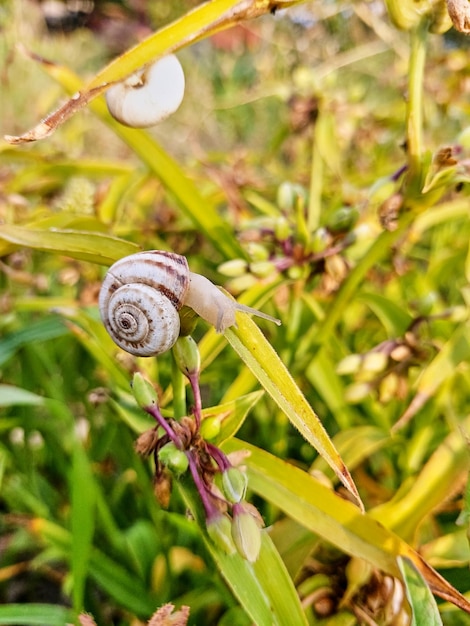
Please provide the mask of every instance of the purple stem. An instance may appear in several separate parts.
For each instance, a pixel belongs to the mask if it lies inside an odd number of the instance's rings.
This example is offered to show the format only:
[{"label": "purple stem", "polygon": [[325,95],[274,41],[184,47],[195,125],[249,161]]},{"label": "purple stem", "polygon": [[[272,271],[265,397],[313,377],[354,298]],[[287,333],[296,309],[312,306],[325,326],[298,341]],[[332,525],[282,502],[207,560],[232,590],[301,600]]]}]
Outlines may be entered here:
[{"label": "purple stem", "polygon": [[202,403],[200,390],[199,383],[199,372],[195,372],[197,373],[187,375],[192,389],[194,400],[194,415],[196,423],[197,430],[198,432],[200,427],[201,421]]},{"label": "purple stem", "polygon": [[173,430],[166,420],[160,412],[157,405],[151,405],[144,408],[148,414],[152,416],[163,429],[172,441],[179,449],[183,449],[183,445],[181,440],[177,434]]},{"label": "purple stem", "polygon": [[187,451],[187,456],[189,463],[189,467],[197,490],[199,494],[206,513],[206,518],[210,519],[219,514],[218,510],[213,503],[199,474],[197,465],[191,450]]},{"label": "purple stem", "polygon": [[212,444],[206,441],[206,448],[211,457],[212,457],[219,467],[221,471],[224,471],[231,467],[231,463],[223,452],[219,448]]}]

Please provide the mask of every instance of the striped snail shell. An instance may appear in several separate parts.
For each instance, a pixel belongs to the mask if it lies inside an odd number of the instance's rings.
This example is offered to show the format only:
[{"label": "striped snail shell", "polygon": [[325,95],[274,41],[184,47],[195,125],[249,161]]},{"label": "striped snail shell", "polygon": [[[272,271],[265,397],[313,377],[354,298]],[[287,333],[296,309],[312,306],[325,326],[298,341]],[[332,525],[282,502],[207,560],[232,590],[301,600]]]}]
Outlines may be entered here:
[{"label": "striped snail shell", "polygon": [[116,344],[124,350],[136,356],[151,356],[163,353],[171,348],[179,336],[180,326],[179,311],[183,305],[189,306],[200,316],[215,327],[218,332],[222,332],[228,327],[236,324],[235,312],[240,311],[256,315],[280,324],[279,320],[239,303],[227,296],[205,277],[190,271],[185,257],[169,252],[155,250],[134,254],[117,261],[108,271],[103,281],[99,297],[99,307],[102,320],[108,332]]},{"label": "striped snail shell", "polygon": [[181,103],[184,95],[185,81],[183,70],[179,61],[175,55],[168,55],[140,69],[122,81],[112,85],[107,91],[105,96],[109,112],[118,121],[125,125],[136,128],[144,128],[152,126],[163,120],[177,110]]}]

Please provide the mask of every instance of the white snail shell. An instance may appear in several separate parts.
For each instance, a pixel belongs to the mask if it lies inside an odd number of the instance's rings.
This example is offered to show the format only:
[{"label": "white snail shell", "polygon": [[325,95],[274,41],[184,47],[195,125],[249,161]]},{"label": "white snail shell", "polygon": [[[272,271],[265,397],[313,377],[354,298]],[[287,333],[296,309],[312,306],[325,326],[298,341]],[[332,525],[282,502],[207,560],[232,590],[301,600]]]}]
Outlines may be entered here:
[{"label": "white snail shell", "polygon": [[155,62],[142,68],[128,77],[123,81],[113,85],[106,91],[106,100],[109,111],[114,118],[125,125],[136,128],[144,128],[152,126],[163,120],[177,110],[181,103],[184,95],[185,83],[184,73],[181,64],[175,55],[169,55],[159,59]]},{"label": "white snail shell", "polygon": [[183,305],[190,307],[220,332],[236,323],[235,312],[240,311],[256,315],[279,324],[279,321],[259,311],[238,303],[227,296],[205,277],[190,271],[185,257],[169,252],[154,250],[131,255],[116,262],[108,271],[103,281],[99,297],[99,307],[102,320],[108,332],[116,344],[126,351],[137,356],[150,356],[160,354],[170,349],[179,336],[180,324],[178,312]]}]

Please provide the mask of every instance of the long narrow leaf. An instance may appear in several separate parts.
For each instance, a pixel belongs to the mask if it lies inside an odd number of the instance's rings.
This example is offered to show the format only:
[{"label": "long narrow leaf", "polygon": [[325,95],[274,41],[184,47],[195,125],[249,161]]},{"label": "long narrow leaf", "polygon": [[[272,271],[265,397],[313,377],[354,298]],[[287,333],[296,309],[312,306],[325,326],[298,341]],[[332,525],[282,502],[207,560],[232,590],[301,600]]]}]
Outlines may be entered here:
[{"label": "long narrow leaf", "polygon": [[230,328],[225,331],[226,338],[255,376],[292,423],[301,433],[309,443],[313,445],[333,469],[340,480],[361,504],[357,489],[346,466],[338,453],[317,415],[308,403],[280,358],[253,321],[246,315],[239,314],[237,318],[238,328]]},{"label": "long narrow leaf", "polygon": [[63,626],[68,623],[73,623],[75,616],[72,610],[62,606],[36,603],[30,603],[26,604],[7,604],[0,607],[0,625],[13,626]]},{"label": "long narrow leaf", "polygon": [[139,251],[139,247],[135,244],[115,237],[99,233],[74,230],[43,230],[5,224],[0,224],[0,251],[2,255],[7,254],[19,246],[57,253],[83,260],[106,265],[110,265],[119,258]]}]

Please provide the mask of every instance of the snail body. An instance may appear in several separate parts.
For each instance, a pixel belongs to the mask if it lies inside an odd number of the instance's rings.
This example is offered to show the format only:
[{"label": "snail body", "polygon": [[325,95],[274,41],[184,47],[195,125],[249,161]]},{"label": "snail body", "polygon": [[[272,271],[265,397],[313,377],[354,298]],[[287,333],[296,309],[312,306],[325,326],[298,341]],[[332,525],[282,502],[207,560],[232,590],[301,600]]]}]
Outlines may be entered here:
[{"label": "snail body", "polygon": [[175,55],[169,55],[159,59],[153,63],[142,68],[129,76],[124,80],[111,86],[107,91],[105,96],[109,112],[117,120],[125,125],[136,128],[144,128],[152,126],[163,120],[177,110],[183,99],[185,86],[185,80],[182,66]]},{"label": "snail body", "polygon": [[138,253],[121,259],[111,266],[104,278],[99,297],[99,307],[102,320],[108,332],[116,344],[126,351],[137,356],[151,356],[163,353],[171,348],[179,336],[180,322],[178,311],[185,305],[190,307],[201,317],[214,326],[217,332],[222,332],[229,327],[236,324],[236,312],[239,311],[259,316],[279,324],[279,321],[253,308],[240,304],[223,293],[213,283],[203,276],[190,271],[185,257],[171,252],[154,250]]}]

